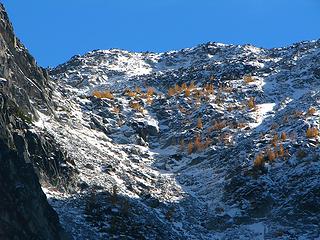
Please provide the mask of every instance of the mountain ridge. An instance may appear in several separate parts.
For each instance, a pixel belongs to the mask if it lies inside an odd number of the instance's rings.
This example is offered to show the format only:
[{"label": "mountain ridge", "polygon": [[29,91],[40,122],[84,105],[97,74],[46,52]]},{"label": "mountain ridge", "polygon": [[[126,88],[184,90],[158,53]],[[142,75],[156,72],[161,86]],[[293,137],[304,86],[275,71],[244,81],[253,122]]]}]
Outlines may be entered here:
[{"label": "mountain ridge", "polygon": [[74,58],[86,55],[90,53],[96,52],[115,51],[125,52],[129,53],[148,54],[158,54],[158,55],[167,53],[176,52],[180,52],[196,48],[207,45],[212,45],[216,44],[218,46],[236,46],[240,47],[247,46],[252,46],[252,47],[264,50],[270,50],[283,49],[293,47],[300,44],[307,43],[312,43],[320,41],[320,39],[314,39],[312,40],[305,40],[292,43],[285,46],[277,47],[261,47],[251,43],[241,44],[228,43],[228,44],[220,42],[210,41],[203,43],[198,44],[192,47],[188,47],[170,50],[162,51],[148,51],[150,50],[142,51],[138,51],[130,50],[123,48],[118,48],[98,49],[94,49],[83,54],[77,54],[73,55],[70,59],[65,62],[52,67],[48,67],[49,70],[57,68],[61,65],[63,65],[68,62]]}]

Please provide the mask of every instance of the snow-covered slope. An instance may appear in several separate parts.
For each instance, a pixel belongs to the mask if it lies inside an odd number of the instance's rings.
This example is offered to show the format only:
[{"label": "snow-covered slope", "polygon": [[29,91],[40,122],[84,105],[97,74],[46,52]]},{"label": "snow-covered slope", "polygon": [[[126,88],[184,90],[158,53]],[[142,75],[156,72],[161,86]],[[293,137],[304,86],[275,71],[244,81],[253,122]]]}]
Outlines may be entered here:
[{"label": "snow-covered slope", "polygon": [[[209,43],[192,48],[164,53],[133,53],[117,49],[91,52],[82,56],[75,56],[70,61],[51,70],[51,77],[55,79],[53,99],[56,103],[55,118],[42,117],[34,128],[39,130],[44,129],[54,136],[74,160],[79,173],[79,188],[74,193],[62,194],[49,187],[46,192],[65,226],[78,239],[201,239],[307,239],[319,237],[320,189],[319,177],[320,167],[318,136],[319,121],[320,41],[311,41],[277,49],[261,49],[249,45],[239,46]],[[104,91],[111,91],[104,96],[100,94]]]}]

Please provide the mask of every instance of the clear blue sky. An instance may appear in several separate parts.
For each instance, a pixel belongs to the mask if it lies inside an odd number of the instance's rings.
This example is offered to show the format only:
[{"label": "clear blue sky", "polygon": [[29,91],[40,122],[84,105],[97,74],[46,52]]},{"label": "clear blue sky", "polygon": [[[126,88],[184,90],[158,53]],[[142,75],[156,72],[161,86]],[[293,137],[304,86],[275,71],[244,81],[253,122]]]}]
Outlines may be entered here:
[{"label": "clear blue sky", "polygon": [[267,48],[284,46],[295,42],[320,38],[320,0],[3,0],[14,26],[16,33],[42,66],[54,66],[67,60],[75,54],[81,54],[94,49],[120,48],[135,51],[153,51],[158,52],[189,47],[210,41],[238,44],[248,43]]}]

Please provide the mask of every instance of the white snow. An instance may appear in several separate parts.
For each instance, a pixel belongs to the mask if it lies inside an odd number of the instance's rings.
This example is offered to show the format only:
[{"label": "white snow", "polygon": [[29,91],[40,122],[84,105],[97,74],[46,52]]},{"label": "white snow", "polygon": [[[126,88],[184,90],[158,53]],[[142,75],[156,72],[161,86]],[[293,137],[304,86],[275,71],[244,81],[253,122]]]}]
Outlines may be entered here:
[{"label": "white snow", "polygon": [[251,115],[255,116],[255,122],[251,123],[249,123],[249,126],[252,128],[256,128],[262,124],[262,123],[266,118],[271,116],[272,114],[273,109],[276,104],[274,103],[265,103],[263,104],[257,104],[257,110],[251,113],[253,114]]}]

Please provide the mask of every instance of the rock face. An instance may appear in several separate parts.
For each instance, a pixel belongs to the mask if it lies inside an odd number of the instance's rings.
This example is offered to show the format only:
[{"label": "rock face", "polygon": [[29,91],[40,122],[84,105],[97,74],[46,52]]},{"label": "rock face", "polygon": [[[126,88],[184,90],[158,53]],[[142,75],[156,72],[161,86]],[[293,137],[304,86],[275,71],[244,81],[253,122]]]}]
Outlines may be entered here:
[{"label": "rock face", "polygon": [[[0,239],[61,239],[63,231],[58,221],[58,216],[48,203],[45,195],[40,188],[39,180],[34,171],[33,166],[28,156],[28,151],[24,133],[19,128],[24,129],[23,123],[12,115],[8,99],[3,95],[1,95],[1,107],[0,111],[1,115],[0,126],[1,131],[0,146],[1,151],[0,156],[0,161],[1,165],[0,170]],[[9,124],[13,128],[8,128]]]},{"label": "rock face", "polygon": [[[61,167],[66,162],[64,153],[55,144],[49,136],[40,135],[31,129],[31,122],[37,120],[39,111],[50,114],[51,110],[50,95],[50,88],[46,71],[36,65],[35,61],[15,36],[13,30],[3,6],[0,5],[0,128],[0,239],[69,239],[59,222],[58,216],[49,204],[40,186],[39,179],[48,185],[56,182],[58,178],[62,183],[71,180],[71,167]],[[60,184],[61,188],[65,189],[69,186]]]},{"label": "rock face", "polygon": [[1,65],[0,70],[2,78],[9,80],[7,83],[6,89],[10,95],[15,101],[23,113],[31,118],[35,113],[30,103],[30,99],[43,110],[49,111],[50,107],[49,101],[50,95],[50,87],[46,70],[43,69],[37,66],[35,60],[28,52],[14,34],[12,26],[4,9],[3,5],[1,5],[0,14],[1,19],[0,26],[0,63]]}]

